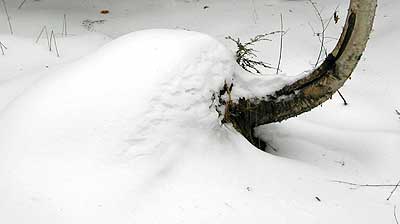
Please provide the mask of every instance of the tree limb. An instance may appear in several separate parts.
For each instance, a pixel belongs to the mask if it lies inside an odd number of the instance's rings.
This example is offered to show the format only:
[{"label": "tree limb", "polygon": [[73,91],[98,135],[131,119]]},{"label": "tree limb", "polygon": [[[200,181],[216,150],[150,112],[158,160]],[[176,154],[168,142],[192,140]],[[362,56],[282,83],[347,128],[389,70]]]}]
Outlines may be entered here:
[{"label": "tree limb", "polygon": [[339,90],[350,76],[358,63],[366,47],[372,28],[377,4],[377,0],[351,0],[345,25],[341,36],[335,48],[322,63],[307,76],[297,81],[278,90],[274,94],[260,98],[248,98],[242,97],[230,104],[224,117],[223,122],[232,123],[234,127],[252,143],[257,146],[259,140],[254,135],[253,127],[275,122],[279,122],[311,110],[331,98],[333,94]]}]

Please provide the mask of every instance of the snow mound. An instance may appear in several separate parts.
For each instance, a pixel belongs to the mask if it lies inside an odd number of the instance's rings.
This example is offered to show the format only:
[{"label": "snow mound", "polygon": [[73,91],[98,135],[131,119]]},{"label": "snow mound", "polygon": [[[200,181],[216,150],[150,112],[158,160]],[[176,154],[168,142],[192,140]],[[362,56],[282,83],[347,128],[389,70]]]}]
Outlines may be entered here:
[{"label": "snow mound", "polygon": [[[71,148],[78,146],[98,155],[102,148],[114,155],[118,149],[133,145],[133,142],[151,139],[151,143],[156,141],[154,132],[168,134],[171,126],[185,128],[210,128],[209,125],[218,124],[215,111],[209,108],[213,91],[217,91],[224,82],[233,73],[234,63],[232,54],[219,43],[210,37],[198,33],[183,31],[151,30],[134,33],[123,37],[104,47],[95,54],[42,79],[8,108],[1,118],[2,125],[0,143],[10,149],[14,147],[25,152],[38,150],[45,151],[75,151]],[[26,147],[20,147],[22,138]],[[111,156],[106,152],[105,157]]]},{"label": "snow mound", "polygon": [[[148,186],[148,178],[161,175],[174,163],[171,159],[203,141],[207,142],[209,137],[215,140],[225,132],[220,128],[216,111],[210,107],[212,93],[220,88],[226,78],[232,76],[235,62],[231,52],[218,42],[206,35],[193,32],[164,30],[149,30],[134,33],[120,38],[105,46],[95,54],[42,78],[9,105],[0,115],[0,195],[1,199],[0,206],[1,216],[11,223],[22,223],[22,219],[55,219],[54,214],[61,210],[65,211],[61,224],[78,215],[80,222],[89,221],[103,208],[113,206],[133,194],[137,186]],[[21,208],[26,216],[17,218]],[[114,216],[108,213],[103,218]],[[118,213],[119,209],[109,211]]]},{"label": "snow mound", "polygon": [[[373,210],[384,214],[386,207],[370,202],[370,197],[346,190],[329,181],[329,177],[317,168],[269,155],[257,150],[241,136],[229,127],[220,126],[217,112],[210,106],[213,93],[219,90],[227,79],[241,82],[233,90],[254,95],[246,88],[257,79],[271,85],[278,85],[284,81],[270,82],[270,77],[262,78],[255,76],[246,79],[238,69],[232,53],[212,38],[206,35],[193,32],[172,30],[146,30],[126,35],[103,47],[96,53],[46,76],[42,77],[8,104],[0,114],[0,222],[12,224],[33,223],[71,223],[75,224],[86,223],[239,223],[375,223],[389,221],[380,217],[367,217],[365,212]],[[354,206],[354,200],[366,206]],[[269,91],[268,85],[263,91]]]}]

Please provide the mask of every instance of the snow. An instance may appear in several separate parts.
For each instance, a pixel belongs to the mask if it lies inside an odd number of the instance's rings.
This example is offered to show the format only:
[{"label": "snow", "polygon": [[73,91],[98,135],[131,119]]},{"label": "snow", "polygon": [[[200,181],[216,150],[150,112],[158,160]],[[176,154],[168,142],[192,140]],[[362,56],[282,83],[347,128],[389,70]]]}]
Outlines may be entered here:
[{"label": "snow", "polygon": [[[221,125],[217,113],[211,103],[211,95],[220,89],[226,79],[235,81],[234,95],[260,96],[298,78],[290,75],[252,75],[243,71],[234,63],[233,44],[223,38],[228,35],[244,38],[279,28],[279,14],[283,11],[290,32],[285,35],[283,65],[284,74],[296,74],[311,69],[318,52],[318,40],[308,30],[310,21],[317,26],[312,9],[305,1],[255,0],[256,15],[250,1],[163,1],[159,0],[149,1],[56,1],[27,1],[22,10],[17,10],[18,2],[7,2],[16,34],[9,36],[7,23],[0,23],[0,39],[8,48],[0,60],[0,223],[266,223],[395,223],[392,207],[400,202],[398,191],[389,201],[385,200],[393,188],[365,188],[336,183],[331,180],[342,180],[356,183],[395,184],[399,177],[400,122],[394,110],[400,106],[399,77],[395,72],[398,29],[396,8],[400,3],[394,0],[380,3],[375,29],[367,50],[353,77],[341,91],[351,104],[345,107],[338,96],[313,111],[284,122],[257,127],[257,134],[269,143],[268,153],[260,152],[228,125]],[[45,23],[50,29],[61,30],[63,13],[67,14],[70,36],[57,38],[61,55],[48,51],[45,38],[35,45],[35,39]],[[279,41],[275,40],[258,46],[262,59],[275,63]],[[343,19],[347,2],[330,0],[319,3],[326,14],[340,3],[339,12]],[[86,19],[105,19],[104,24],[96,24],[93,31],[88,31],[80,23]],[[332,25],[328,33],[333,36],[341,30],[340,25]],[[99,15],[101,9],[110,9],[110,15]],[[0,13],[0,21],[6,21],[4,15]],[[186,31],[181,28],[203,32]]]}]

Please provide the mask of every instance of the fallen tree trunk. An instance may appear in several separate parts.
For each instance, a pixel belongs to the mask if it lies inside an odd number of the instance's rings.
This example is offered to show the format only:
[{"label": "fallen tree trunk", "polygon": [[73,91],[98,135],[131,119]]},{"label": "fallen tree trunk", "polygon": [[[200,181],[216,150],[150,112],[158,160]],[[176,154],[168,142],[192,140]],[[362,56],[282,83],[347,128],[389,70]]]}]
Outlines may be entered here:
[{"label": "fallen tree trunk", "polygon": [[[263,98],[251,98],[247,99],[243,97],[233,102],[225,102],[225,109],[223,122],[230,123],[253,144],[262,150],[265,146],[262,142],[254,136],[254,127],[275,122],[279,122],[311,110],[331,98],[333,94],[341,88],[351,75],[358,63],[366,47],[373,25],[377,3],[377,0],[351,0],[345,25],[338,43],[335,48],[318,68],[313,71],[307,76]],[[222,91],[227,95],[230,91]]]}]

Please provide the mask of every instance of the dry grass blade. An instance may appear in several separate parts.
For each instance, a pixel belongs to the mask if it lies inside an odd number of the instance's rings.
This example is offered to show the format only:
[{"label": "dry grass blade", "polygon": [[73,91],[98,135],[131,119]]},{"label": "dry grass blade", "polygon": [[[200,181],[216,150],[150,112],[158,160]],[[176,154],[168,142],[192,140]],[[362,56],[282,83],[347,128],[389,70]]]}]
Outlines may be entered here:
[{"label": "dry grass blade", "polygon": [[5,50],[7,50],[7,48],[0,40],[0,48],[3,56],[4,54],[5,56]]},{"label": "dry grass blade", "polygon": [[36,43],[38,43],[40,39],[43,34],[44,32],[46,36],[46,37],[49,50],[50,52],[51,50],[51,42],[49,37],[48,30],[46,26],[43,26],[43,27],[40,32],[35,42]]},{"label": "dry grass blade", "polygon": [[66,14],[64,14],[63,21],[62,30],[61,35],[66,37],[67,35],[67,21]]},{"label": "dry grass blade", "polygon": [[50,40],[50,51],[52,51],[52,47],[51,49],[52,45],[52,44],[54,40],[54,46],[56,51],[57,57],[60,57],[57,45],[55,34],[53,30],[51,31]]},{"label": "dry grass blade", "polygon": [[9,28],[11,35],[13,35],[13,30],[12,25],[10,20],[10,16],[9,16],[5,0],[2,0],[3,7],[6,15],[7,17]]},{"label": "dry grass blade", "polygon": [[283,36],[284,34],[283,27],[284,29],[283,24],[283,16],[284,15],[280,14],[280,20],[281,24],[280,31],[280,45],[279,56],[278,63],[277,67],[276,74],[279,74],[282,57],[283,43]]},{"label": "dry grass blade", "polygon": [[38,43],[45,29],[47,30],[46,26],[44,26],[41,30],[35,42],[36,43]]}]

